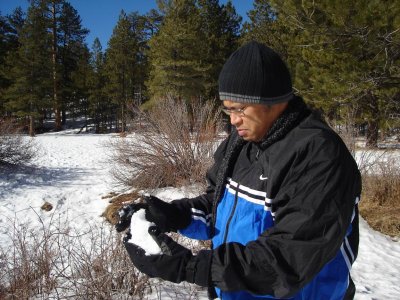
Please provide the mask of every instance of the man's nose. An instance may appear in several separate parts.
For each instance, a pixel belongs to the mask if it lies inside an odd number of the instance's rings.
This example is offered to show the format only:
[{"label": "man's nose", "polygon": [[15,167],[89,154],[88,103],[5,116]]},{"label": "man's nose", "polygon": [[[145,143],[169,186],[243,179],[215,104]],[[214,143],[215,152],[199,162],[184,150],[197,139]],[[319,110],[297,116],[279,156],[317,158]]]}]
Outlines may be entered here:
[{"label": "man's nose", "polygon": [[236,114],[235,113],[231,113],[230,116],[230,121],[233,126],[237,126],[242,120],[242,118]]}]

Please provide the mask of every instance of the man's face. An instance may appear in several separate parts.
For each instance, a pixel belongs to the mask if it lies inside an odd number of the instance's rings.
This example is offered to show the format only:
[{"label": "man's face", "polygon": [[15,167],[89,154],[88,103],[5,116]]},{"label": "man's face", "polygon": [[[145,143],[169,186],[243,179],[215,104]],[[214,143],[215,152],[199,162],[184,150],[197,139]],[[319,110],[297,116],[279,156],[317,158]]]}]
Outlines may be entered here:
[{"label": "man's face", "polygon": [[230,123],[237,128],[238,133],[244,140],[252,142],[259,142],[266,135],[270,128],[287,106],[287,102],[269,106],[261,104],[251,104],[234,102],[226,100],[223,104],[225,108],[234,110],[237,109],[244,109],[242,113],[232,111],[230,114]]}]

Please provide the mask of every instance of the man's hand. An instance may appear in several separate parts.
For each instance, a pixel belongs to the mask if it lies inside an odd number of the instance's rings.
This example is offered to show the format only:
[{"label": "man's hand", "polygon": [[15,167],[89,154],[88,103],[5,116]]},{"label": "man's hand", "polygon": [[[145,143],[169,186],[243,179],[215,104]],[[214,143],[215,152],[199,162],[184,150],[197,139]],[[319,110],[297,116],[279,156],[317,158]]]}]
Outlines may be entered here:
[{"label": "man's hand", "polygon": [[168,232],[172,231],[175,232],[186,227],[190,224],[191,220],[190,212],[184,212],[179,209],[173,204],[165,202],[158,198],[154,196],[148,196],[144,198],[147,205],[146,212],[146,219],[150,222],[155,223],[161,232]]},{"label": "man's hand", "polygon": [[119,216],[119,221],[115,226],[117,231],[119,232],[123,231],[129,227],[131,221],[132,215],[140,209],[145,209],[145,217],[147,221],[155,223],[161,232],[168,232],[172,231],[175,232],[186,227],[190,224],[191,220],[190,212],[182,211],[173,204],[164,201],[154,196],[143,196],[144,203],[134,203],[123,206],[118,212]]},{"label": "man's hand", "polygon": [[130,203],[132,204],[125,205],[120,209],[118,210],[119,220],[115,227],[118,233],[119,232],[126,230],[130,225],[132,215],[140,209],[146,209],[148,204],[144,203]]},{"label": "man's hand", "polygon": [[146,274],[150,277],[156,277],[173,282],[178,283],[182,281],[186,281],[197,284],[201,286],[208,286],[210,283],[210,267],[212,252],[211,250],[201,250],[198,255],[194,256],[190,250],[177,243],[164,233],[160,233],[160,229],[155,226],[150,226],[149,232],[161,248],[162,254],[158,255],[146,255],[144,250],[138,246],[124,240],[124,244],[133,263],[139,271]]}]

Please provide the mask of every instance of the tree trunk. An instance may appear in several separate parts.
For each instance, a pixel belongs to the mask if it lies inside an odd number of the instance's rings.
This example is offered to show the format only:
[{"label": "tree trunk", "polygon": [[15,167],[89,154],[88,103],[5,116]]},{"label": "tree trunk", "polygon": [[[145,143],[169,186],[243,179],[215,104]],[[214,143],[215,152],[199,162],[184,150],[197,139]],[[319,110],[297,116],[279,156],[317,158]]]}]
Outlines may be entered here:
[{"label": "tree trunk", "polygon": [[31,137],[35,136],[34,127],[34,119],[33,115],[30,115],[29,118],[29,136]]},{"label": "tree trunk", "polygon": [[66,124],[66,112],[64,108],[62,111],[62,115],[61,113],[62,117],[61,124],[64,125]]},{"label": "tree trunk", "polygon": [[378,123],[375,121],[377,120],[370,120],[369,122],[368,120],[367,137],[366,146],[370,148],[377,148],[378,136]]},{"label": "tree trunk", "polygon": [[379,114],[379,109],[378,100],[376,96],[371,93],[373,92],[368,92],[367,96],[367,105],[369,112],[369,117],[367,121],[368,127],[367,125],[366,142],[366,146],[372,148],[377,148],[378,140],[379,123],[380,119]]},{"label": "tree trunk", "polygon": [[52,58],[53,80],[53,101],[55,117],[55,130],[59,132],[62,128],[61,111],[61,106],[59,97],[58,93],[57,78],[57,31],[56,8],[56,4],[54,0],[51,7],[52,19],[53,23],[52,24]]},{"label": "tree trunk", "polygon": [[125,127],[126,124],[125,115],[124,103],[121,103],[121,131],[122,133],[125,132],[126,128]]}]

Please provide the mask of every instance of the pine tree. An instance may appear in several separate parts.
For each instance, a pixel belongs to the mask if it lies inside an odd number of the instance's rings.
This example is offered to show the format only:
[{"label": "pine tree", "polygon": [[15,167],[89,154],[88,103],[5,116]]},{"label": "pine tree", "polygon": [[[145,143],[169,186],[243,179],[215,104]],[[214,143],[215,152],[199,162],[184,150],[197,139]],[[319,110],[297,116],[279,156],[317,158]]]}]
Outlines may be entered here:
[{"label": "pine tree", "polygon": [[137,57],[139,49],[138,40],[134,30],[132,28],[132,24],[124,11],[122,11],[117,24],[113,31],[106,54],[106,67],[107,80],[106,87],[108,95],[119,108],[119,118],[122,132],[126,131],[127,111],[127,105],[133,102],[135,91],[138,84],[137,73]]},{"label": "pine tree", "polygon": [[89,51],[83,41],[88,33],[87,29],[82,27],[82,21],[77,11],[66,1],[61,7],[61,11],[58,20],[58,25],[57,30],[58,36],[57,51],[59,55],[58,61],[60,73],[59,95],[62,99],[61,104],[61,109],[62,115],[61,124],[65,124],[66,118],[66,110],[78,112],[82,99],[77,98],[78,91],[83,97],[82,82],[75,82],[73,76],[76,75],[75,78],[80,78],[79,81],[82,81],[79,75],[77,75],[85,72],[84,70],[89,67]]},{"label": "pine tree", "polygon": [[136,58],[135,67],[135,85],[133,102],[134,106],[139,107],[148,96],[145,83],[148,79],[149,75],[149,62],[147,53],[149,48],[148,43],[149,39],[153,36],[154,32],[158,27],[162,17],[153,10],[143,17],[136,12],[129,14],[128,18],[132,24],[132,28],[137,44],[137,48],[134,54]]},{"label": "pine tree", "polygon": [[[51,109],[54,111],[55,119],[55,130],[61,130],[63,121],[65,122],[65,112],[67,108],[73,109],[73,101],[78,104],[76,97],[77,93],[77,89],[72,79],[73,74],[80,68],[79,61],[82,63],[81,56],[85,51],[84,39],[88,31],[82,27],[80,18],[77,12],[69,3],[64,0],[31,0],[29,9],[31,13],[29,22],[24,28],[24,36],[18,41],[20,48],[10,60],[15,62],[14,70],[10,74],[10,80],[14,80],[15,84],[9,90],[10,102],[7,106],[16,109],[18,100],[15,98],[18,93],[23,93],[23,86],[19,87],[20,92],[15,91],[16,86],[22,85],[20,76],[23,68],[30,69],[31,74],[36,73],[40,73],[41,85],[46,92],[43,91],[42,105],[39,112],[41,121],[46,116],[46,112]],[[35,64],[35,60],[31,61],[25,67],[20,64],[28,57],[35,47],[44,49],[35,55],[40,63]],[[15,15],[14,23],[18,24],[18,19]],[[51,92],[48,90],[49,86],[49,82],[51,82]],[[51,94],[51,102],[48,101]],[[35,30],[35,34],[30,32]],[[50,73],[47,71],[51,69]]]},{"label": "pine tree", "polygon": [[159,29],[163,21],[164,17],[159,11],[155,9],[151,9],[147,14],[143,16],[144,26],[144,32],[146,35],[145,40],[148,41]]},{"label": "pine tree", "polygon": [[32,5],[28,10],[27,17],[23,26],[18,40],[20,45],[18,50],[11,63],[13,66],[9,74],[9,78],[13,82],[6,92],[6,97],[7,101],[5,105],[7,110],[14,112],[15,116],[23,118],[29,117],[29,132],[31,136],[34,135],[35,119],[43,114],[44,109],[49,106],[49,95],[51,95],[51,67],[48,58],[50,57],[49,36],[47,30],[47,23],[41,7]]},{"label": "pine tree", "polygon": [[272,8],[271,1],[261,0],[255,0],[253,3],[254,8],[248,12],[249,22],[247,22],[243,25],[242,36],[242,41],[245,42],[252,40],[256,40],[272,48],[279,53],[286,60],[288,59],[287,50],[289,44],[290,38],[296,35],[293,34],[294,27],[286,28],[280,25],[280,18],[277,17],[277,10]]},{"label": "pine tree", "polygon": [[212,99],[218,97],[218,75],[224,63],[229,56],[238,46],[239,31],[241,22],[241,17],[236,12],[234,7],[229,0],[226,5],[220,5],[218,0],[199,0],[198,2],[203,34],[206,38],[203,42],[206,44],[205,51],[202,55],[203,64],[207,65],[205,75],[205,97],[208,99]]},{"label": "pine tree", "polygon": [[232,52],[232,51],[238,47],[238,41],[241,36],[240,27],[241,29],[242,17],[238,15],[235,8],[230,0],[228,0],[226,5],[222,5],[222,27],[223,47],[225,55],[229,56]]},{"label": "pine tree", "polygon": [[[201,19],[194,0],[174,0],[172,1],[159,1],[159,8],[161,12],[165,11],[164,20],[158,31],[149,42],[150,49],[149,54],[149,58],[151,62],[150,77],[147,84],[152,101],[167,94],[189,100],[204,95],[206,79],[204,75],[210,67],[202,61],[203,55],[206,49],[204,32],[201,29]],[[151,102],[146,105],[151,106]]]},{"label": "pine tree", "polygon": [[39,0],[39,1],[43,7],[44,12],[47,13],[47,18],[48,26],[51,32],[51,55],[52,77],[53,92],[52,95],[53,99],[52,103],[54,111],[55,117],[55,130],[58,131],[62,129],[61,118],[61,114],[62,104],[63,100],[59,90],[61,78],[59,68],[58,59],[59,61],[58,44],[58,19],[61,12],[61,8],[64,0]]},{"label": "pine tree", "polygon": [[61,130],[66,118],[66,110],[71,104],[71,96],[75,92],[71,78],[71,74],[78,68],[77,63],[79,59],[79,54],[83,51],[84,45],[84,39],[88,32],[87,29],[82,28],[81,20],[79,15],[75,9],[65,0],[37,0],[42,7],[47,18],[48,26],[51,36],[51,44],[52,48],[51,57],[52,69],[53,91],[52,95],[53,99],[53,106],[55,117],[55,130]]},{"label": "pine tree", "polygon": [[159,12],[164,16],[163,21],[157,32],[149,42],[150,47],[149,58],[151,62],[150,77],[148,83],[151,101],[145,105],[149,107],[159,98],[169,94],[182,99],[189,100],[196,98],[210,99],[218,97],[218,76],[223,64],[229,55],[237,48],[241,18],[236,12],[230,0],[226,5],[220,5],[218,0],[176,0],[168,1],[158,1]]},{"label": "pine tree", "polygon": [[25,19],[25,15],[22,11],[21,7],[17,7],[11,15],[5,16],[0,16],[0,115],[9,114],[9,112],[6,113],[5,108],[5,92],[11,85],[14,79],[10,77],[10,71],[12,67],[12,61],[16,60],[13,58],[18,50],[19,44],[18,39]]},{"label": "pine tree", "polygon": [[10,81],[6,78],[6,74],[9,69],[6,64],[6,57],[8,53],[11,46],[7,35],[11,32],[11,27],[6,17],[0,15],[0,114],[4,114],[4,90],[10,85]]},{"label": "pine tree", "polygon": [[[76,50],[77,59],[76,64],[70,75],[70,89],[66,90],[67,92],[63,98],[67,100],[65,109],[69,114],[72,120],[83,117],[87,119],[89,108],[89,90],[90,88],[89,79],[91,75],[91,71],[90,61],[91,55],[89,50],[86,46],[79,46]],[[63,109],[63,119],[66,114]]]},{"label": "pine tree", "polygon": [[294,78],[294,86],[305,98],[311,104],[322,109],[328,117],[339,119],[350,110],[356,109],[360,123],[366,121],[368,125],[367,141],[370,146],[376,146],[378,129],[382,115],[399,86],[398,64],[399,56],[399,17],[400,4],[399,0],[385,1],[373,1],[359,0],[351,2],[340,0],[321,3],[300,1],[275,1],[255,0],[255,8],[250,14],[252,23],[247,25],[246,38],[256,38],[279,50],[288,61]]},{"label": "pine tree", "polygon": [[105,58],[100,41],[97,37],[93,43],[90,62],[91,70],[90,74],[88,78],[89,92],[88,112],[90,117],[94,124],[96,133],[101,133],[107,130],[108,121],[112,119],[114,115],[114,111],[115,106],[109,100],[109,98],[106,93],[104,87],[107,81],[105,74]]}]

